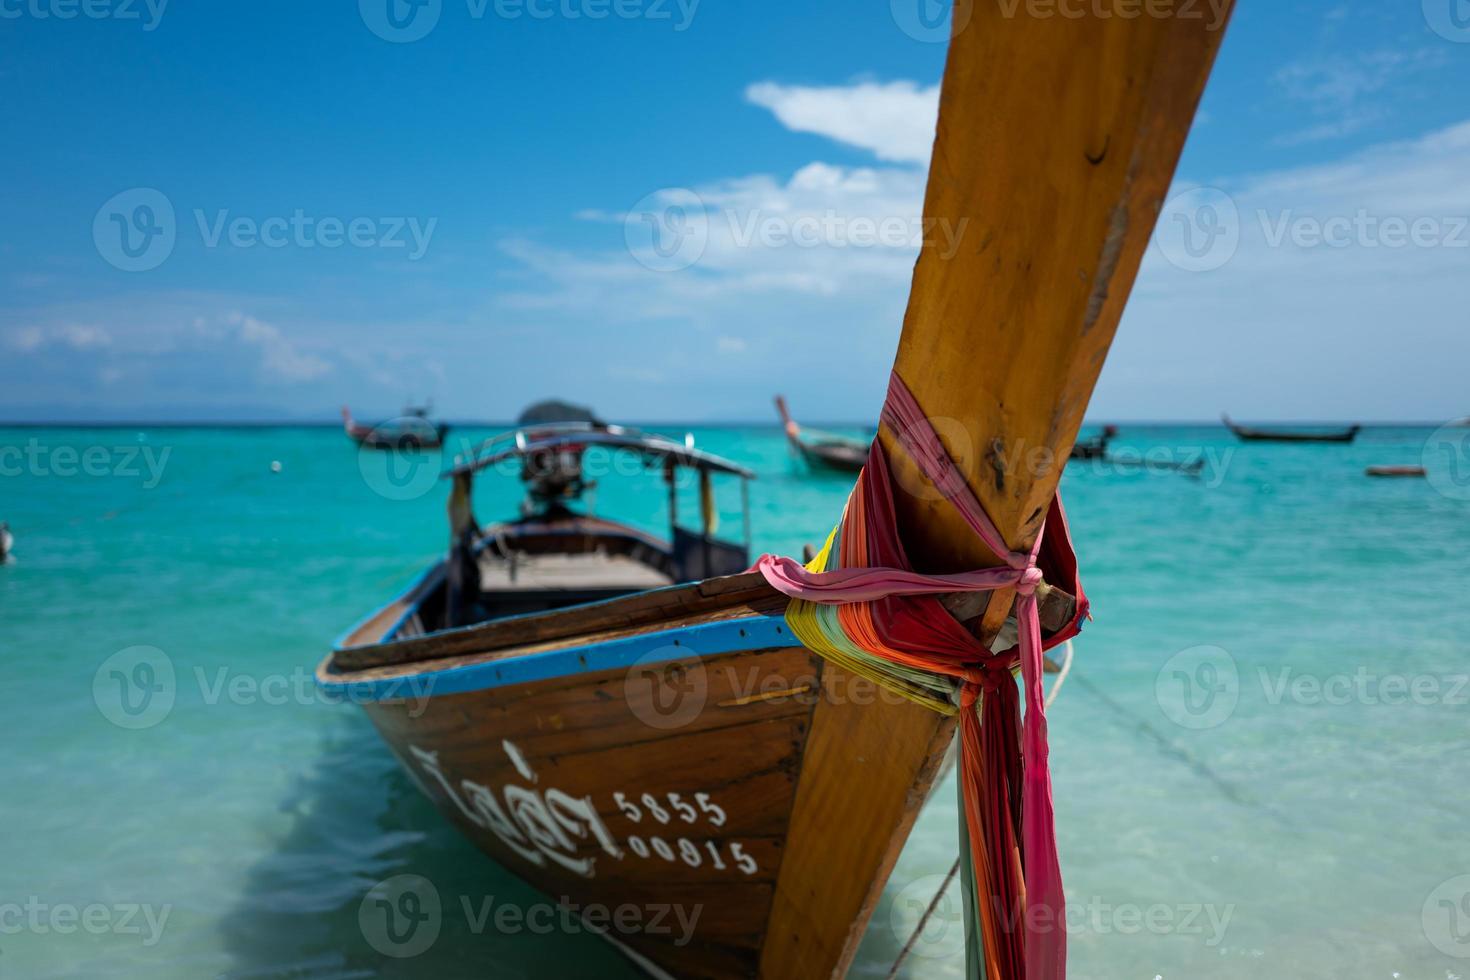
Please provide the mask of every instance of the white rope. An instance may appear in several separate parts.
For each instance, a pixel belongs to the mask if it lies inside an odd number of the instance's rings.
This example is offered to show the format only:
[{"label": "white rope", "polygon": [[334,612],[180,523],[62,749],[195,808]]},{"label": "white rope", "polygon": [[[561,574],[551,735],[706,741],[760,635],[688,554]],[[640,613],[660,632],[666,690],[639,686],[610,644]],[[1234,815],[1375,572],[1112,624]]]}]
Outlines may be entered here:
[{"label": "white rope", "polygon": [[1068,639],[1065,643],[1065,659],[1059,670],[1051,690],[1044,703],[1044,707],[1049,710],[1057,699],[1073,664],[1074,652],[1072,639]]}]

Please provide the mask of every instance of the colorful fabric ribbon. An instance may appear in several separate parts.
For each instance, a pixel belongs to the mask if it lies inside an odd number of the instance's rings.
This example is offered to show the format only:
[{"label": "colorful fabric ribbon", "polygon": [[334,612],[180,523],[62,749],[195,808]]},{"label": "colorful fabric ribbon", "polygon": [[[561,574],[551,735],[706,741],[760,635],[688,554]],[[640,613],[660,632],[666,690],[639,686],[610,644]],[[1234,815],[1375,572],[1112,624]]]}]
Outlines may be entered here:
[{"label": "colorful fabric ribbon", "polygon": [[[989,549],[1006,563],[1001,566],[943,576],[915,572],[898,537],[889,462],[878,439],[826,547],[806,567],[786,557],[763,555],[756,567],[773,587],[792,598],[786,616],[795,635],[813,651],[937,711],[961,714],[961,756],[964,809],[977,890],[983,882],[988,901],[977,901],[987,980],[1061,980],[1065,975],[1064,897],[1056,848],[1042,687],[1043,651],[1077,634],[1088,610],[1059,498],[1055,498],[1031,552],[1011,552],[950,457],[907,386],[894,372],[881,419],[904,450]],[[985,648],[939,602],[939,594],[1015,587],[1018,647],[997,654]],[[1043,642],[1035,590],[1044,577],[1075,594],[1078,608],[1071,623]],[[1023,729],[1014,671],[1019,667],[1026,704]]]}]

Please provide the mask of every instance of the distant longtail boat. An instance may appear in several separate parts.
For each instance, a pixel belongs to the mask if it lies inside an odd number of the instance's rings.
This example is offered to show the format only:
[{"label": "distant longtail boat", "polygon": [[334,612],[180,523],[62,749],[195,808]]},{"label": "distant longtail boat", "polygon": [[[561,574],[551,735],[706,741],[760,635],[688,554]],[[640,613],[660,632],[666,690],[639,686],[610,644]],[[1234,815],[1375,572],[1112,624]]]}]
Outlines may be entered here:
[{"label": "distant longtail boat", "polygon": [[373,425],[356,422],[345,404],[341,409],[345,433],[361,447],[386,450],[441,447],[449,427],[444,423],[436,423],[429,419],[430,406],[407,406],[401,417]]},{"label": "distant longtail boat", "polygon": [[1355,424],[1341,430],[1324,431],[1263,429],[1237,425],[1227,415],[1222,415],[1222,421],[1237,437],[1245,441],[1351,443],[1361,430],[1361,426]]},{"label": "distant longtail boat", "polygon": [[858,472],[864,467],[870,447],[859,440],[813,430],[805,430],[791,418],[784,397],[777,394],[775,403],[786,436],[794,451],[811,467],[844,472]]}]

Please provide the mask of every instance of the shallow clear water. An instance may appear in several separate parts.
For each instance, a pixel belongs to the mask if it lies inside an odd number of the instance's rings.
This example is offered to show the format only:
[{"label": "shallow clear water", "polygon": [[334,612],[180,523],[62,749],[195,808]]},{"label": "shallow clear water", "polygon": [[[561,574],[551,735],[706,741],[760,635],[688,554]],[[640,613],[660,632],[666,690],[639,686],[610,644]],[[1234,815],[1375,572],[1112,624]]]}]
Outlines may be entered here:
[{"label": "shallow clear water", "polygon": [[[542,900],[461,840],[416,793],[355,707],[325,704],[309,687],[310,670],[337,634],[412,577],[444,547],[443,487],[417,470],[389,474],[331,429],[0,429],[0,516],[16,532],[16,562],[0,570],[6,681],[0,692],[4,745],[0,824],[0,977],[635,976],[618,955],[589,935],[501,933],[450,913],[434,946],[415,959],[384,958],[362,936],[357,909],[373,883],[401,872],[429,877],[451,910],[462,897],[526,906]],[[1431,481],[1365,479],[1366,464],[1419,463],[1430,429],[1370,429],[1352,446],[1239,445],[1214,428],[1125,428],[1123,446],[1207,459],[1202,477],[1073,465],[1064,487],[1094,615],[1050,723],[1060,842],[1069,901],[1072,978],[1310,977],[1443,978],[1470,975],[1470,853],[1466,848],[1470,722],[1466,637],[1470,623],[1470,489],[1438,470]],[[791,553],[821,538],[839,512],[847,482],[800,473],[773,428],[695,430],[699,446],[743,460],[761,475],[751,490],[755,547]],[[929,804],[874,917],[854,974],[881,978],[953,861],[956,834],[952,781]],[[173,707],[163,719],[121,714],[109,687],[136,646],[162,650],[175,672]],[[908,976],[962,975],[953,894],[917,942]],[[656,478],[604,478],[597,509],[657,527],[663,504]],[[507,513],[519,491],[509,479],[479,495],[482,520]]]}]

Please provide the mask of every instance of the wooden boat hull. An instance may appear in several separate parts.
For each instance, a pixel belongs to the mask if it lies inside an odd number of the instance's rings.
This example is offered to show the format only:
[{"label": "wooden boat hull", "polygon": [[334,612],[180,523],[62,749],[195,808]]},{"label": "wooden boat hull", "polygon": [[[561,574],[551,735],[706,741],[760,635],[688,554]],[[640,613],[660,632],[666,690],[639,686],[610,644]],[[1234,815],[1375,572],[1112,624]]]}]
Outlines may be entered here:
[{"label": "wooden boat hull", "polygon": [[814,444],[803,441],[799,447],[800,454],[810,467],[838,472],[853,473],[860,472],[867,459],[867,450],[855,446]]},{"label": "wooden boat hull", "polygon": [[1392,478],[1421,478],[1426,476],[1426,470],[1423,466],[1400,465],[1375,465],[1366,468],[1365,473],[1369,477]]},{"label": "wooden boat hull", "polygon": [[432,429],[421,432],[405,431],[385,431],[364,427],[348,430],[348,434],[360,447],[383,450],[424,449],[441,448],[448,426],[436,425]]},{"label": "wooden boat hull", "polygon": [[835,437],[819,438],[809,438],[803,435],[801,427],[792,419],[783,396],[777,395],[774,400],[784,431],[791,446],[810,468],[834,472],[859,473],[867,461],[869,447],[856,440]]},{"label": "wooden boat hull", "polygon": [[[954,721],[855,678],[796,644],[776,610],[785,600],[743,575],[726,580],[731,603],[691,601],[692,615],[620,629],[579,630],[579,637],[349,672],[325,660],[318,682],[359,702],[408,773],[447,818],[484,852],[559,902],[638,908],[645,931],[612,932],[606,936],[654,975],[703,978],[840,976],[846,968],[953,736]],[[586,607],[604,626],[638,621],[653,592]],[[663,923],[692,923],[689,942],[650,925],[661,914]],[[390,609],[365,627],[381,635],[395,619]],[[661,592],[707,592],[719,580]],[[460,650],[477,630],[456,630]]]},{"label": "wooden boat hull", "polygon": [[1361,426],[1354,425],[1340,431],[1320,432],[1261,429],[1236,425],[1226,417],[1224,424],[1239,438],[1243,441],[1309,443],[1352,443],[1361,430]]}]

